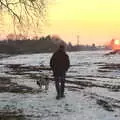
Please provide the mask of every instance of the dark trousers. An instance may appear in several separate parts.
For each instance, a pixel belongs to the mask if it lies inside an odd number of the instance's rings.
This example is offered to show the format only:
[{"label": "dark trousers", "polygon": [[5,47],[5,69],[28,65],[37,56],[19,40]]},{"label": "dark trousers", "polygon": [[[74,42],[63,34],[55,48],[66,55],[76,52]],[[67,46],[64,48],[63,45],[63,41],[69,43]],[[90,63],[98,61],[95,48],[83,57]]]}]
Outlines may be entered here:
[{"label": "dark trousers", "polygon": [[55,76],[55,85],[58,97],[59,96],[63,96],[64,95],[65,81],[65,75],[60,75],[62,76]]}]

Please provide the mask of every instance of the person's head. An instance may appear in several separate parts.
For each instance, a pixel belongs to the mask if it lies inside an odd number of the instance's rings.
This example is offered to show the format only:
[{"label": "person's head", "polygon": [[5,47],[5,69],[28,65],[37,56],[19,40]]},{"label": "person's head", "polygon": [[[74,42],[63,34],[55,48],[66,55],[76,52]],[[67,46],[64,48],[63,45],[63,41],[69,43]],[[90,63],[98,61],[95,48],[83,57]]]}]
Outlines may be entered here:
[{"label": "person's head", "polygon": [[59,50],[61,51],[65,51],[65,45],[61,44],[59,46]]}]

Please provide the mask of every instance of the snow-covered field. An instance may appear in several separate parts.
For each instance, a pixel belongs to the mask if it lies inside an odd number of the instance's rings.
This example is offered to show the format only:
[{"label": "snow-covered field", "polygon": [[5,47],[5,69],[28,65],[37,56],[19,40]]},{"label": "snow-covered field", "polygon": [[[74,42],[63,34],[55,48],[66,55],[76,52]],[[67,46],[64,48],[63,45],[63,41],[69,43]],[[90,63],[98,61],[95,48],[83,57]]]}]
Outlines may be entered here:
[{"label": "snow-covered field", "polygon": [[[120,55],[116,54],[117,55],[113,55],[105,56],[104,54],[110,51],[82,51],[80,52],[71,52],[67,54],[69,54],[71,66],[66,76],[67,84],[66,82],[65,97],[64,99],[56,100],[56,93],[54,85],[54,81],[50,81],[50,83],[48,91],[42,90],[41,92],[31,93],[24,93],[0,92],[0,118],[6,115],[14,117],[17,120],[74,120],[120,120]],[[0,77],[10,77],[12,81],[21,85],[25,85],[31,87],[35,89],[39,89],[36,83],[35,79],[31,79],[29,75],[32,73],[34,75],[42,73],[47,74],[52,79],[52,72],[49,70],[44,70],[40,71],[34,70],[25,71],[26,74],[21,74],[10,72],[13,70],[6,66],[8,65],[19,64],[22,66],[31,66],[36,67],[41,66],[49,69],[49,61],[52,54],[46,54],[40,54],[20,55],[2,58],[0,60]]]}]

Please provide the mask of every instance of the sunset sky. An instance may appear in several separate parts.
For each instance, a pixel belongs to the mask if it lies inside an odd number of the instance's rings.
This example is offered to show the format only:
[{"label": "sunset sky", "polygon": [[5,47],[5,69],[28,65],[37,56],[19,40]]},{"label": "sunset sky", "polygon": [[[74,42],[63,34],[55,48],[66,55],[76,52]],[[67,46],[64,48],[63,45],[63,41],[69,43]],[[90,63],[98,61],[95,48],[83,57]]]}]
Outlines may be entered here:
[{"label": "sunset sky", "polygon": [[[108,43],[112,38],[116,39],[120,39],[120,0],[47,0],[51,2],[48,5],[47,23],[42,27],[42,32],[39,36],[48,35],[57,35],[61,38],[68,43],[69,41],[73,44],[77,44],[77,36],[79,36],[79,44],[90,44],[90,45],[94,43],[98,45],[103,45]],[[3,23],[0,19],[0,36],[13,32],[13,27],[11,27],[10,19],[6,17],[4,17],[5,22]],[[31,29],[33,28],[30,25]],[[29,34],[32,35],[32,33]]]},{"label": "sunset sky", "polygon": [[118,39],[120,39],[120,0],[57,0],[51,5],[50,6],[48,12],[49,15],[48,20],[49,25],[46,25],[43,30],[43,34],[47,35],[48,34],[53,34],[58,35],[64,40],[67,42],[72,42],[72,44],[76,44],[77,42],[77,35],[79,35],[79,43],[82,44],[90,44],[94,43],[98,45],[103,45],[105,44],[113,38]]}]

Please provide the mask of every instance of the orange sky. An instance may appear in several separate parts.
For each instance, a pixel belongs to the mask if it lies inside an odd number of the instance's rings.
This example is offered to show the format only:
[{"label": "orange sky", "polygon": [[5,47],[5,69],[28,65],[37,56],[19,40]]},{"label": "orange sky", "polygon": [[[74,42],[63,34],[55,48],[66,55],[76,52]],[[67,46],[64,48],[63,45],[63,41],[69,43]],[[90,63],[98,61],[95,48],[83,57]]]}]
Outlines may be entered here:
[{"label": "orange sky", "polygon": [[77,37],[75,36],[79,35],[80,36],[79,41],[80,44],[91,44],[93,43],[103,45],[101,44],[105,44],[113,38],[118,39],[120,39],[120,0],[74,0],[56,0],[56,2],[51,5],[49,9],[49,26],[45,26],[43,30],[43,34],[47,35],[48,34],[55,34],[59,35],[62,39],[68,42],[73,42],[71,43],[76,44],[77,42]]},{"label": "orange sky", "polygon": [[[49,35],[47,34],[54,35],[58,35],[64,40],[67,42],[71,42],[72,44],[76,44],[77,42],[77,35],[79,35],[79,43],[82,44],[90,44],[94,43],[98,45],[103,45],[105,44],[113,38],[116,39],[120,39],[120,0],[53,0],[49,0],[50,2],[48,9],[48,24],[44,25],[44,27],[42,27],[42,33],[39,35]],[[9,23],[10,20],[8,18],[4,18],[6,22],[4,24],[0,22],[0,29],[4,26],[5,29],[0,31],[1,32],[0,34],[4,33],[5,34],[12,32],[13,32],[13,29]]]}]

